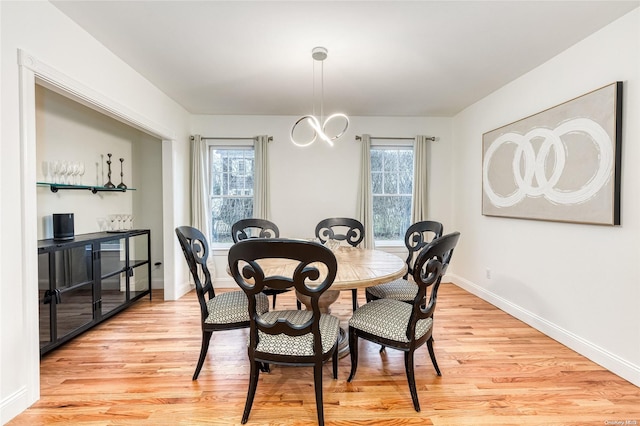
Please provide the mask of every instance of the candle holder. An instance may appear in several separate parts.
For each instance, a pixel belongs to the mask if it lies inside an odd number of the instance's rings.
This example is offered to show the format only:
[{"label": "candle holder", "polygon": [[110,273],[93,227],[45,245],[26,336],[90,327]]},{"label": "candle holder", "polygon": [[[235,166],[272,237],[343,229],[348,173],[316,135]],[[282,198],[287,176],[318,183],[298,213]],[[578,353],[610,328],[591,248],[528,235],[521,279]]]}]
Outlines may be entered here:
[{"label": "candle holder", "polygon": [[107,154],[108,158],[107,162],[108,168],[108,182],[104,184],[104,187],[107,188],[115,188],[115,186],[111,181],[111,160],[112,154],[110,153]]},{"label": "candle holder", "polygon": [[127,185],[123,183],[123,166],[124,158],[120,158],[119,161],[120,161],[121,169],[121,174],[120,172],[121,179],[121,183],[117,185],[117,188],[122,189],[127,189]]}]

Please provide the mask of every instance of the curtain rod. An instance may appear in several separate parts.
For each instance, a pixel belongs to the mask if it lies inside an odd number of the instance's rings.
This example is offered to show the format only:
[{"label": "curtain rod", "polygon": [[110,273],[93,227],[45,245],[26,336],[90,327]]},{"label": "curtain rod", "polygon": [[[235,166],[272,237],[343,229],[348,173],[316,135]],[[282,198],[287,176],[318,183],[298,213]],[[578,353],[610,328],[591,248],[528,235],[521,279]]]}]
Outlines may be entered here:
[{"label": "curtain rod", "polygon": [[[201,137],[202,140],[253,140],[257,140],[257,137]],[[271,136],[270,137],[269,135],[268,140],[270,143],[273,139],[273,137]],[[194,141],[194,136],[190,136],[190,140]]]},{"label": "curtain rod", "polygon": [[[370,139],[389,140],[415,140],[415,138],[407,137],[375,137],[371,136]],[[431,136],[429,137],[425,137],[426,140],[432,141],[436,142],[436,138],[435,136]],[[356,134],[355,139],[359,141],[362,140],[362,136],[357,135]]]}]

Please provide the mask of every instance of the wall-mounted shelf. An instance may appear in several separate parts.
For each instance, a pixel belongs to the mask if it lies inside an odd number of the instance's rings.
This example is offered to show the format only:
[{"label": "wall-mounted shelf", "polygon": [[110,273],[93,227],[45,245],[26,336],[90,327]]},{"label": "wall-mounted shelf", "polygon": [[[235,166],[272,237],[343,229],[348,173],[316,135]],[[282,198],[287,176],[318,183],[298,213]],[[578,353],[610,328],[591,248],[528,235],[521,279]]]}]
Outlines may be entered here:
[{"label": "wall-mounted shelf", "polygon": [[76,185],[66,184],[62,184],[46,182],[37,182],[37,186],[44,186],[50,188],[51,192],[55,193],[61,190],[89,190],[93,193],[102,192],[125,192],[131,190],[137,190],[134,188],[109,188],[102,186]]}]

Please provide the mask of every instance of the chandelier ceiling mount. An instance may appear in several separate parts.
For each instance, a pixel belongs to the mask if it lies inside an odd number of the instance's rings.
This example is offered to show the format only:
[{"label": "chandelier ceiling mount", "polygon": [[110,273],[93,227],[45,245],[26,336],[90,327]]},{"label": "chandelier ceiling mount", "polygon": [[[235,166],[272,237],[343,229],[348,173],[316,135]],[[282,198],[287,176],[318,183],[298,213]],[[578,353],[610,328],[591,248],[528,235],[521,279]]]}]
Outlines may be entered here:
[{"label": "chandelier ceiling mount", "polygon": [[[312,114],[303,116],[298,119],[291,128],[290,137],[293,144],[300,147],[305,147],[311,145],[318,137],[332,146],[334,141],[344,135],[349,125],[349,119],[344,113],[335,113],[324,119],[324,110],[323,106],[324,94],[324,84],[323,61],[328,57],[328,50],[324,47],[316,47],[312,49],[312,59],[314,60],[313,109]],[[321,67],[320,88],[320,115],[318,119],[315,114],[315,62],[319,62]],[[307,124],[311,130],[313,137],[305,141],[299,141],[294,134],[297,128],[303,123]],[[335,135],[331,136],[327,134],[328,124],[335,121],[339,125],[341,119],[344,123],[343,129]]]}]

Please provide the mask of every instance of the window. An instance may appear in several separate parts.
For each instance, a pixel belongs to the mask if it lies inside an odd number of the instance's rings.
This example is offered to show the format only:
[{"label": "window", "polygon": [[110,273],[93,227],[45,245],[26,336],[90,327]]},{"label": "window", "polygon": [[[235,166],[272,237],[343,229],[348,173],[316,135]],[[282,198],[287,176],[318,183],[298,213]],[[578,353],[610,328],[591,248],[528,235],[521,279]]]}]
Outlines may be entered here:
[{"label": "window", "polygon": [[403,240],[406,229],[410,226],[413,182],[413,148],[404,146],[396,146],[392,147],[371,147],[372,198],[374,240],[379,241]]},{"label": "window", "polygon": [[211,208],[212,212],[211,241],[215,243],[232,243],[231,230],[232,224],[241,219],[253,217],[254,189],[254,151],[252,147],[229,147],[209,146],[209,160],[211,176]]}]

